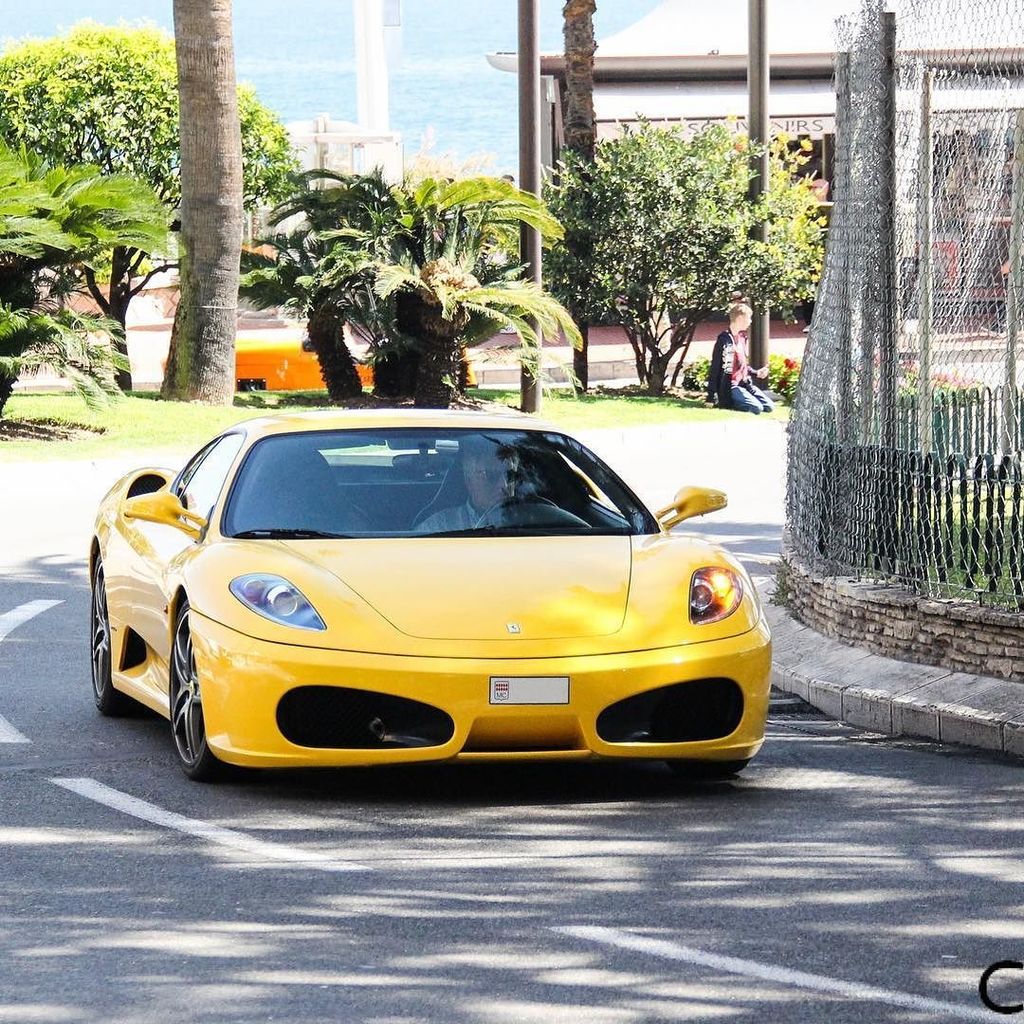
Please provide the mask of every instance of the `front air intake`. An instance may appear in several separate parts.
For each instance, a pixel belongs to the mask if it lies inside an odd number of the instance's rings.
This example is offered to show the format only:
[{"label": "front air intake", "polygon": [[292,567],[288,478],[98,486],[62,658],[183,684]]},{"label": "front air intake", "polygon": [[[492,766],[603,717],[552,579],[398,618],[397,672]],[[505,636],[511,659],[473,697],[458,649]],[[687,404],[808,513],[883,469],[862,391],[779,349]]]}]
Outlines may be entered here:
[{"label": "front air intake", "polygon": [[599,714],[596,725],[599,738],[610,743],[676,743],[718,739],[730,735],[738,726],[742,717],[744,704],[742,691],[734,681],[722,677],[679,683],[638,694],[611,705]]},{"label": "front air intake", "polygon": [[292,743],[303,747],[342,749],[385,749],[438,746],[448,742],[454,734],[454,721],[446,712],[427,704],[392,695],[345,687],[317,686],[302,686],[289,691],[279,701],[276,716],[277,724],[283,736]]}]

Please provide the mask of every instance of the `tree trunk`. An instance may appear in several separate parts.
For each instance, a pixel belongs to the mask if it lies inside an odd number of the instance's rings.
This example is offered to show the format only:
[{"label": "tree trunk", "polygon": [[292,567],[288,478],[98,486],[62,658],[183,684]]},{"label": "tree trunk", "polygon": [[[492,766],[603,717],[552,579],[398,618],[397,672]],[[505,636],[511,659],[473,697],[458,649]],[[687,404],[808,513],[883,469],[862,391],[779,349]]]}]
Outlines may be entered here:
[{"label": "tree trunk", "polygon": [[313,309],[310,314],[307,327],[310,341],[319,361],[321,373],[331,401],[338,402],[362,395],[362,385],[351,353],[344,339],[344,322],[330,306],[323,305]]},{"label": "tree trunk", "polygon": [[644,338],[627,329],[626,332],[633,350],[636,370],[640,385],[643,386],[647,383],[648,378],[647,365],[647,353],[648,349]]},{"label": "tree trunk", "polygon": [[[459,372],[459,349],[455,333],[450,330],[446,332],[425,332],[416,386],[414,403],[417,408],[448,409],[456,392]],[[440,321],[449,327],[451,323]]]},{"label": "tree trunk", "polygon": [[420,352],[414,339],[419,338],[419,307],[415,296],[408,292],[399,292],[396,296],[396,327],[405,340],[401,343],[387,342],[383,353],[378,349],[373,358],[374,384],[374,395],[394,400],[410,398],[415,394],[420,362]]},{"label": "tree trunk", "polygon": [[180,295],[163,387],[163,396],[230,405],[234,392],[234,360],[240,256],[243,230],[242,161],[232,36],[232,0],[174,0],[173,7],[179,86],[181,153]]},{"label": "tree trunk", "polygon": [[459,365],[457,387],[458,392],[460,396],[465,396],[466,392],[470,385],[471,364],[468,349],[464,346],[460,346],[459,355]]},{"label": "tree trunk", "polygon": [[[113,334],[114,349],[127,359],[128,355],[126,319],[128,307],[132,298],[130,271],[132,261],[137,254],[137,250],[116,246],[111,253],[111,274],[106,295],[102,292],[92,270],[87,268],[85,272],[86,284],[101,313],[119,324],[121,332]],[[122,392],[129,392],[133,386],[131,372],[130,368],[116,370],[116,383]]]},{"label": "tree trunk", "polygon": [[[597,0],[566,0],[563,10],[566,75],[563,118],[566,148],[572,150],[589,162],[593,162],[596,136],[596,129],[593,98],[593,66],[596,47],[593,20]],[[582,336],[582,347],[573,353],[573,367],[579,391],[586,392],[589,385],[589,327],[583,310],[570,309]],[[592,250],[589,233],[569,232],[563,243],[575,257],[576,266],[591,266]]]},{"label": "tree trunk", "polygon": [[420,361],[420,354],[414,346],[408,346],[391,351],[384,355],[379,355],[373,360],[374,382],[373,392],[377,396],[394,400],[411,398],[415,393]]},{"label": "tree trunk", "polygon": [[2,418],[3,412],[8,400],[11,397],[16,378],[4,375],[0,375],[0,418]]},{"label": "tree trunk", "polygon": [[647,369],[647,389],[649,394],[653,396],[660,396],[664,394],[668,365],[668,355],[660,353],[655,353],[650,356]]},{"label": "tree trunk", "polygon": [[414,404],[420,408],[448,408],[457,389],[460,370],[461,346],[458,339],[464,324],[456,320],[444,319],[440,303],[427,301],[421,293],[408,291],[399,294],[397,308],[397,325],[404,335],[418,339],[419,366],[416,378]]}]

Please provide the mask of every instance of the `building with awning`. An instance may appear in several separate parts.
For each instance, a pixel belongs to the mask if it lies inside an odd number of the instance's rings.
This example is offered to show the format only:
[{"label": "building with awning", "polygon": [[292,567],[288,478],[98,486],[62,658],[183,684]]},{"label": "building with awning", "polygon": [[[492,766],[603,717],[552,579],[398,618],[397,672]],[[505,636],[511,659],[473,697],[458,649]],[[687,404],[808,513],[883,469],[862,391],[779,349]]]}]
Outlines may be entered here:
[{"label": "building with awning", "polygon": [[[722,123],[745,133],[748,110],[747,82],[748,0],[719,0],[715,3],[696,3],[691,0],[664,0],[655,8],[626,29],[599,41],[594,63],[594,99],[598,138],[614,137],[626,125],[644,119],[658,124],[679,125],[692,134],[710,123]],[[768,39],[771,69],[769,112],[773,131],[814,141],[813,172],[830,180],[835,122],[834,76],[837,19],[850,10],[851,0],[768,0]],[[562,143],[561,114],[565,72],[563,53],[541,55],[541,73],[544,78],[542,139],[545,163],[555,163]],[[516,72],[516,54],[489,54],[490,64],[501,71]]]}]

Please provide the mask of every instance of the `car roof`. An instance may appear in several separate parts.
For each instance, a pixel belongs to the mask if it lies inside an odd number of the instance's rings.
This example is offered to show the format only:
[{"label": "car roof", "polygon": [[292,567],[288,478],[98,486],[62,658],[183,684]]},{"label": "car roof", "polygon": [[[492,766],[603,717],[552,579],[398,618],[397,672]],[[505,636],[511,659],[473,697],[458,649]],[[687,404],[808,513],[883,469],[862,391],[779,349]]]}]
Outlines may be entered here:
[{"label": "car roof", "polygon": [[507,414],[480,412],[472,410],[427,410],[402,408],[396,409],[319,410],[291,412],[255,418],[237,424],[251,438],[294,432],[375,428],[424,428],[450,429],[455,428],[563,431],[551,424],[512,410]]}]

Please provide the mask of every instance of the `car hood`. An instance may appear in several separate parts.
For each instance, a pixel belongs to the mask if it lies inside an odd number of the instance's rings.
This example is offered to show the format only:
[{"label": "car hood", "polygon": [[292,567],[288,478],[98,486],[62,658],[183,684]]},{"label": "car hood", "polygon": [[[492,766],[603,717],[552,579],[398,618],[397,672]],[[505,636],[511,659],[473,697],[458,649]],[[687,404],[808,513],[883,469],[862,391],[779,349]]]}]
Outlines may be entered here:
[{"label": "car hood", "polygon": [[468,641],[520,639],[526,641],[582,639],[609,636],[620,631],[628,606],[632,561],[631,539],[627,536],[550,537],[396,538],[381,540],[288,544],[296,553],[328,570],[404,635],[425,640]]},{"label": "car hood", "polygon": [[[539,658],[620,653],[715,641],[747,632],[757,625],[762,614],[756,594],[741,566],[723,550],[690,535],[660,535],[627,537],[401,538],[283,541],[229,539],[188,549],[183,578],[194,611],[249,636],[282,644],[377,654],[470,658]],[[228,591],[228,581],[247,571],[276,573],[294,582],[325,621],[326,631],[310,631],[277,624],[248,609]],[[695,626],[688,619],[689,586],[694,570],[707,565],[729,566],[744,579],[745,597],[736,613],[715,623]]]}]

